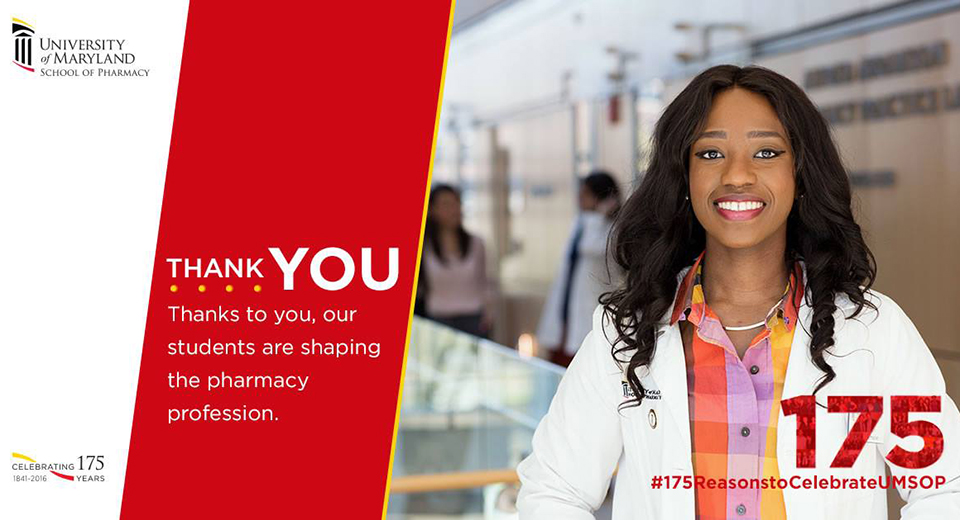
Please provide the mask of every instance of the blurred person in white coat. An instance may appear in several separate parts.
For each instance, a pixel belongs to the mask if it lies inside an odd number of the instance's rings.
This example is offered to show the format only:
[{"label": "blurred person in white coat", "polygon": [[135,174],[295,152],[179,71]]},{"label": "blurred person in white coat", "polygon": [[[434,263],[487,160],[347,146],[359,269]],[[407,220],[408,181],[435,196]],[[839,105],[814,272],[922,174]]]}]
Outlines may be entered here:
[{"label": "blurred person in white coat", "polygon": [[894,300],[872,289],[878,268],[852,213],[850,181],[825,119],[801,88],[784,76],[764,68],[721,65],[703,71],[667,106],[655,129],[651,161],[638,188],[621,209],[611,233],[611,256],[626,271],[626,280],[595,309],[592,328],[563,377],[546,415],[535,430],[531,453],[517,467],[521,485],[517,502],[520,520],[587,520],[603,504],[614,472],[617,480],[612,499],[613,520],[643,519],[888,520],[886,489],[893,486],[906,504],[895,517],[909,520],[960,519],[960,411],[946,391],[942,372],[916,327]]},{"label": "blurred person in white coat", "polygon": [[618,279],[618,268],[612,264],[609,272],[606,257],[607,239],[615,216],[621,204],[620,190],[613,176],[606,172],[598,170],[581,179],[579,194],[579,213],[573,227],[561,264],[542,311],[537,333],[537,340],[541,347],[549,351],[551,361],[562,366],[567,366],[592,326],[591,317],[601,294],[612,289]]}]

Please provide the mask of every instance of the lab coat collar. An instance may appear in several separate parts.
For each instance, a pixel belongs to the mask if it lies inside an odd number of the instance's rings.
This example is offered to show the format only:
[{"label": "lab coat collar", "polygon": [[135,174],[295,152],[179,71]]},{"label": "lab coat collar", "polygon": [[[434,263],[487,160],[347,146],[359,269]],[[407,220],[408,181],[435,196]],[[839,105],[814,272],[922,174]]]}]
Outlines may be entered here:
[{"label": "lab coat collar", "polygon": [[[686,370],[679,327],[677,323],[671,323],[671,317],[674,309],[672,307],[661,317],[656,349],[648,369],[640,368],[637,374],[642,379],[648,375],[660,391],[665,406],[680,427],[678,433],[687,446],[690,442],[690,429],[682,426],[689,424]],[[817,381],[823,374],[812,363],[808,349],[810,338],[809,329],[812,310],[808,304],[813,296],[808,283],[806,264],[800,261],[805,296],[799,306],[797,324],[794,335],[784,384],[783,397],[785,399],[799,395],[807,395],[812,393]],[[677,291],[691,268],[686,266],[677,276]],[[842,310],[844,302],[838,299],[838,308]]]},{"label": "lab coat collar", "polygon": [[[676,434],[680,440],[679,449],[685,454],[682,465],[668,469],[692,475],[692,462],[686,370],[679,324],[670,322],[672,306],[661,319],[661,325],[655,353],[647,371],[642,370],[637,374],[646,373],[660,391],[663,409],[669,415]],[[806,264],[800,261],[805,298],[800,304],[782,395],[782,399],[811,394],[822,374],[811,361],[809,350],[809,327],[812,310],[806,302],[813,301],[807,277]],[[795,432],[793,428],[778,428],[777,456],[780,463],[781,477],[789,477],[796,473],[795,462]],[[824,519],[823,503],[812,509],[810,504],[802,504],[795,491],[788,488],[783,490],[785,506],[789,518],[791,511],[802,511],[805,518]],[[690,266],[680,272],[677,277],[678,290]],[[781,410],[779,421],[783,421],[784,416]],[[838,299],[838,308],[845,307]]]}]

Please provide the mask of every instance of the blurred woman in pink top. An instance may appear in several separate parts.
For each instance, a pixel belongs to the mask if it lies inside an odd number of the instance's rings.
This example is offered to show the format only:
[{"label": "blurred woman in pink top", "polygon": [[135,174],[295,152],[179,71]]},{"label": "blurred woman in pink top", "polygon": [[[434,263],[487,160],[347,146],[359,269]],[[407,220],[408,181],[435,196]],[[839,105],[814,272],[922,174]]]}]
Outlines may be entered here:
[{"label": "blurred woman in pink top", "polygon": [[456,188],[446,184],[434,185],[431,191],[425,227],[416,310],[418,314],[471,334],[482,337],[488,337],[492,327],[493,286],[487,278],[485,248],[482,239],[467,232],[463,226],[460,193]]}]

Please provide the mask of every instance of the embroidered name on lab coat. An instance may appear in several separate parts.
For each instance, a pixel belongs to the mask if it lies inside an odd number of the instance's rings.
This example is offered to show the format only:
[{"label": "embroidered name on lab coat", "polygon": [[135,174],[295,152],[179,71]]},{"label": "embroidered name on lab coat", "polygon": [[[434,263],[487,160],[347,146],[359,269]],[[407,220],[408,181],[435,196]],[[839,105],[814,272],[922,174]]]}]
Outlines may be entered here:
[{"label": "embroidered name on lab coat", "polygon": [[[652,389],[644,388],[644,399],[659,400],[661,399],[661,395],[660,391],[656,389]],[[623,396],[626,398],[634,398],[635,394],[627,381],[622,381]]]}]

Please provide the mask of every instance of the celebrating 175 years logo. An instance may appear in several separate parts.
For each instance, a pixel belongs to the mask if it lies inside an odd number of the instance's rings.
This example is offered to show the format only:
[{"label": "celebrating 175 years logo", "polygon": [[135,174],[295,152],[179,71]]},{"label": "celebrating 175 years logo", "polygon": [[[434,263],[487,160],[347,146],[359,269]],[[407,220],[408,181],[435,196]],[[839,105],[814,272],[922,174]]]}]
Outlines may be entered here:
[{"label": "celebrating 175 years logo", "polygon": [[[88,483],[101,483],[107,481],[104,473],[105,465],[105,455],[81,455],[68,460],[63,460],[54,462],[40,461],[22,453],[12,452],[10,467],[13,475],[13,482],[22,483],[33,483],[53,481],[61,482],[65,481],[77,484]],[[57,477],[55,480],[49,477]]]}]

